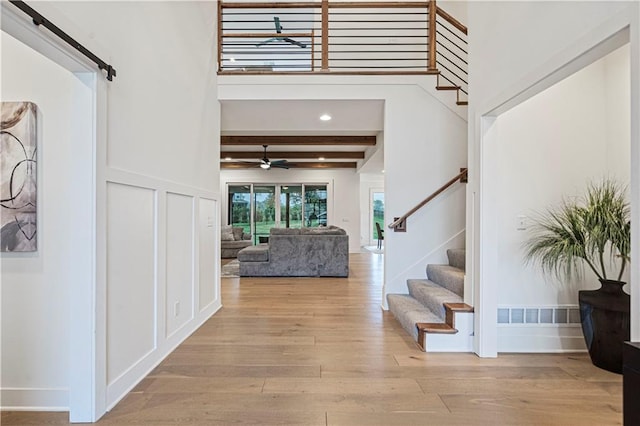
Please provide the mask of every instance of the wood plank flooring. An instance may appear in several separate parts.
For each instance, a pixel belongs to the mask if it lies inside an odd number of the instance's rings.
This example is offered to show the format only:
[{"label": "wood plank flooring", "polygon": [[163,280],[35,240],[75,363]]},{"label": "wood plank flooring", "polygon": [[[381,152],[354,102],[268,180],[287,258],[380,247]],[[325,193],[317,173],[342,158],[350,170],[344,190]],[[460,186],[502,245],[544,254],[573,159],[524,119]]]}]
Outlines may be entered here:
[{"label": "wood plank flooring", "polygon": [[[104,425],[476,425],[621,425],[622,377],[593,367],[586,354],[505,354],[496,359],[482,359],[472,354],[435,354],[421,352],[392,316],[380,309],[382,265],[381,254],[351,254],[349,279],[283,278],[226,278],[222,280],[223,308],[177,349],[98,423]],[[1,425],[67,425],[67,413],[26,413],[2,412]]]}]

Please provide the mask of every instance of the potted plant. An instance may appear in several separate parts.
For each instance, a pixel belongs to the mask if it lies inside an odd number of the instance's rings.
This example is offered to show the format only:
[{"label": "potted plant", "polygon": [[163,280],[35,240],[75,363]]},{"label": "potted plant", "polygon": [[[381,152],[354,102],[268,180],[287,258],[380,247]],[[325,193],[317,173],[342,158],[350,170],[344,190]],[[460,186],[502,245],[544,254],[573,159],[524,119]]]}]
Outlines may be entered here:
[{"label": "potted plant", "polygon": [[622,290],[625,282],[621,281],[626,267],[630,260],[630,209],[625,197],[625,189],[608,178],[599,182],[590,184],[584,197],[571,201],[565,199],[559,207],[550,209],[535,220],[530,238],[526,243],[526,259],[539,265],[545,273],[564,279],[569,279],[574,275],[581,275],[585,264],[595,275],[602,285],[598,290],[583,290],[578,292],[583,333],[593,364],[601,368],[618,373],[622,373],[622,355],[623,345],[630,337],[630,296]]}]

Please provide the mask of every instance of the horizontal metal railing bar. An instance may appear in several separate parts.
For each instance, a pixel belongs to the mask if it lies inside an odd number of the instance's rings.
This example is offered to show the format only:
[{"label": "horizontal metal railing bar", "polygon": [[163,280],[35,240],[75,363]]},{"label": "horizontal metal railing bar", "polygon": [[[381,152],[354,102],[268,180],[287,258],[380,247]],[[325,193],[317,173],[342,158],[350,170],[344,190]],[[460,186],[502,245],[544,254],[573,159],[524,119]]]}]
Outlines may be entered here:
[{"label": "horizontal metal railing bar", "polygon": [[[390,27],[336,27],[330,25],[329,28],[332,31],[379,31],[383,30],[406,31],[425,31],[429,29],[426,27],[404,27],[400,28]],[[398,36],[397,34],[393,34],[394,37]]]},{"label": "horizontal metal railing bar", "polygon": [[466,80],[462,77],[456,72],[447,67],[447,66],[440,61],[441,57],[443,59],[447,59],[450,63],[456,66],[465,76],[468,75],[467,71],[461,68],[454,63],[449,59],[443,56],[438,52],[436,52],[437,58],[438,58],[436,62],[441,65],[448,71],[466,84],[467,84]]},{"label": "horizontal metal railing bar", "polygon": [[[387,16],[391,15],[398,16],[408,15],[406,16],[428,15],[428,11],[420,11],[423,8],[415,8],[419,11],[408,12],[395,11],[391,12],[356,12],[358,11],[350,12],[338,12],[330,9],[329,14],[332,16],[354,16],[358,15],[373,16],[382,15]],[[223,16],[234,16],[261,15],[273,16],[275,12],[261,12],[257,11],[245,12],[237,12],[239,13],[229,12],[228,9],[223,11]],[[276,12],[278,16],[301,15],[309,15],[309,11],[289,12],[284,12],[279,10]],[[375,7],[378,9],[385,10],[383,9],[395,10],[395,8],[383,7]],[[314,10],[313,15],[319,15]],[[299,8],[302,9],[309,9],[307,8]]]},{"label": "horizontal metal railing bar", "polygon": [[419,50],[393,50],[361,50],[357,51],[353,50],[329,50],[329,53],[339,54],[342,53],[349,54],[372,53],[418,53],[423,54],[429,52],[421,49]]},{"label": "horizontal metal railing bar", "polygon": [[270,37],[274,38],[283,37],[310,37],[313,35],[309,32],[307,33],[285,33],[287,34],[279,33],[224,33],[223,36],[225,38],[255,38]]},{"label": "horizontal metal railing bar", "polygon": [[[332,57],[330,62],[339,61],[369,61],[373,62],[384,61],[406,61],[419,62],[423,61],[426,62],[428,58],[338,58]],[[420,53],[419,51],[415,53]]]},{"label": "horizontal metal railing bar", "polygon": [[352,12],[335,12],[330,10],[330,16],[345,16],[352,15],[350,16],[357,15],[369,15],[367,16],[376,15],[413,15],[411,16],[418,15],[428,15],[428,12],[390,12],[392,13],[386,12],[368,12],[364,13]]},{"label": "horizontal metal railing bar", "polygon": [[[436,34],[441,36],[443,38],[448,41],[454,46],[459,49],[462,53],[467,54],[466,50],[463,47],[459,46],[454,42],[444,35],[438,31],[436,29]],[[437,43],[439,41],[437,37],[436,39]]]},{"label": "horizontal metal railing bar", "polygon": [[[441,62],[440,61],[436,61],[436,63],[449,72],[452,77],[454,77],[462,82],[462,86],[460,83],[456,85],[461,86],[461,90],[465,91],[464,90],[463,86],[468,86],[468,84],[466,80],[462,77],[461,77],[453,71],[451,70],[445,65]],[[442,71],[441,69],[441,75],[445,76],[445,72],[444,74]],[[452,80],[447,80],[450,81]]]},{"label": "horizontal metal railing bar", "polygon": [[440,42],[436,40],[436,44],[440,46],[462,61],[464,63],[468,66],[468,62],[460,56],[451,50],[446,46]]},{"label": "horizontal metal railing bar", "polygon": [[227,9],[294,9],[320,8],[322,4],[315,2],[280,2],[260,3],[256,2],[252,3],[251,2],[237,3],[229,3],[222,1],[220,5],[223,11]]},{"label": "horizontal metal railing bar", "polygon": [[[311,37],[311,33],[298,33],[282,34],[274,33],[276,34],[266,33],[239,33],[237,34],[225,34],[223,38],[228,39],[257,38],[265,37],[266,38],[282,38],[287,37],[292,38]],[[328,38],[361,38],[365,39],[370,38],[392,38],[397,39],[410,38],[421,38],[426,39],[427,35],[395,35],[391,37],[388,35],[359,35],[337,34],[330,34]]]},{"label": "horizontal metal railing bar", "polygon": [[375,9],[397,9],[401,8],[406,9],[427,9],[430,2],[386,2],[382,1],[364,2],[337,2],[329,1],[329,9],[360,9],[364,8]]},{"label": "horizontal metal railing bar", "polygon": [[[462,85],[453,81],[449,78],[448,78],[446,74],[442,72],[440,72],[440,76],[452,84],[459,87],[459,90],[468,95],[468,92],[464,89]],[[450,71],[453,76],[454,76],[461,80],[466,87],[467,84],[468,83],[454,73]],[[444,68],[447,69],[444,65],[438,62],[436,63]]]},{"label": "horizontal metal railing bar", "polygon": [[[428,43],[332,43],[331,46],[428,46]],[[255,43],[229,43],[225,42],[222,46],[243,46],[255,48]],[[274,42],[269,44],[272,46],[285,46],[290,47],[291,45],[285,42],[281,43]],[[320,46],[320,43],[308,43],[308,45]]]},{"label": "horizontal metal railing bar", "polygon": [[422,66],[400,66],[396,67],[392,66],[361,66],[357,67],[345,66],[330,66],[330,68],[349,69],[349,68],[356,69],[411,69],[423,69],[426,67]]},{"label": "horizontal metal railing bar", "polygon": [[[328,38],[390,38],[390,36],[388,35],[370,35],[366,36],[350,35],[334,35],[330,34]],[[400,36],[395,36],[391,38],[427,38],[426,35],[398,35]]]},{"label": "horizontal metal railing bar", "polygon": [[467,175],[468,168],[464,168],[461,172],[430,195],[421,202],[407,212],[407,213],[388,225],[389,228],[392,229],[398,226],[408,219],[412,215],[421,208],[439,195],[451,186]]},{"label": "horizontal metal railing bar", "polygon": [[[359,20],[334,20],[331,22],[348,23],[360,23],[364,22],[373,23],[425,23],[425,19],[419,20],[402,20],[398,19],[394,20],[380,20],[364,19]],[[294,21],[286,21],[287,23]],[[357,16],[362,16],[361,14]],[[317,21],[312,21],[315,22]]]},{"label": "horizontal metal railing bar", "polygon": [[453,35],[459,39],[461,41],[466,44],[468,44],[468,41],[463,38],[458,34],[456,33],[451,29],[447,26],[443,24],[439,19],[438,21],[437,19],[436,24],[442,28],[446,29],[448,31]]},{"label": "horizontal metal railing bar", "polygon": [[[262,23],[274,25],[273,16],[271,19],[247,20],[224,20],[220,21],[224,24],[227,23]],[[303,20],[293,19],[284,19],[280,22],[284,24],[295,23],[320,23],[322,19],[307,19]],[[245,15],[238,15],[241,16],[247,16]],[[300,14],[303,15],[308,15],[306,14]]]},{"label": "horizontal metal railing bar", "polygon": [[437,57],[447,60],[448,62],[460,70],[463,74],[468,75],[468,71],[463,68],[448,57],[437,51],[436,53]]},{"label": "horizontal metal railing bar", "polygon": [[[258,15],[265,15],[273,17],[274,13],[273,11],[267,12],[251,11],[253,12],[240,12],[234,13],[224,9],[222,16],[245,16],[249,15],[249,14],[253,16]],[[309,11],[290,12],[286,12],[279,10],[276,12],[278,16],[301,15],[309,15]],[[313,12],[313,16],[315,16],[317,12]],[[270,20],[273,22],[273,19]]]}]

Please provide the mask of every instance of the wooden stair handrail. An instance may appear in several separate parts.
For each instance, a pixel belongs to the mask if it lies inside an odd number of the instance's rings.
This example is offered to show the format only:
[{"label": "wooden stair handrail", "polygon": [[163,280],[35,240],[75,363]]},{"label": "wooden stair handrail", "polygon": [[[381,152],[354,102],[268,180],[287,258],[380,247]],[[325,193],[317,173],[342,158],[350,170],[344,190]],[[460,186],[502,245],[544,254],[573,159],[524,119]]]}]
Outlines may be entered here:
[{"label": "wooden stair handrail", "polygon": [[433,193],[426,198],[421,202],[410,210],[404,215],[400,217],[390,224],[388,226],[389,229],[393,229],[397,227],[405,221],[418,210],[435,198],[451,186],[458,181],[464,181],[467,175],[468,169],[464,167],[456,176],[446,183]]},{"label": "wooden stair handrail", "polygon": [[466,35],[468,34],[467,29],[467,27],[452,16],[438,6],[437,5],[436,10],[438,15],[439,15],[448,22]]}]

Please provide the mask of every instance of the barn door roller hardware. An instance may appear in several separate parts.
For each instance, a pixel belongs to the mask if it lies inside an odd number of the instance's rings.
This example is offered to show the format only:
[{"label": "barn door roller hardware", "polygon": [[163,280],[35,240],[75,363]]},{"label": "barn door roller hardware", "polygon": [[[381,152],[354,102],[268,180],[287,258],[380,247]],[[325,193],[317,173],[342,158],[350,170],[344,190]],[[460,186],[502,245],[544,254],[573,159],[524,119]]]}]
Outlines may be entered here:
[{"label": "barn door roller hardware", "polygon": [[107,80],[111,81],[116,75],[116,70],[110,65],[105,62],[90,51],[58,27],[49,21],[23,1],[13,0],[9,0],[9,2],[21,10],[32,18],[33,22],[36,26],[43,26],[92,61],[98,65],[99,69],[105,71]]}]

